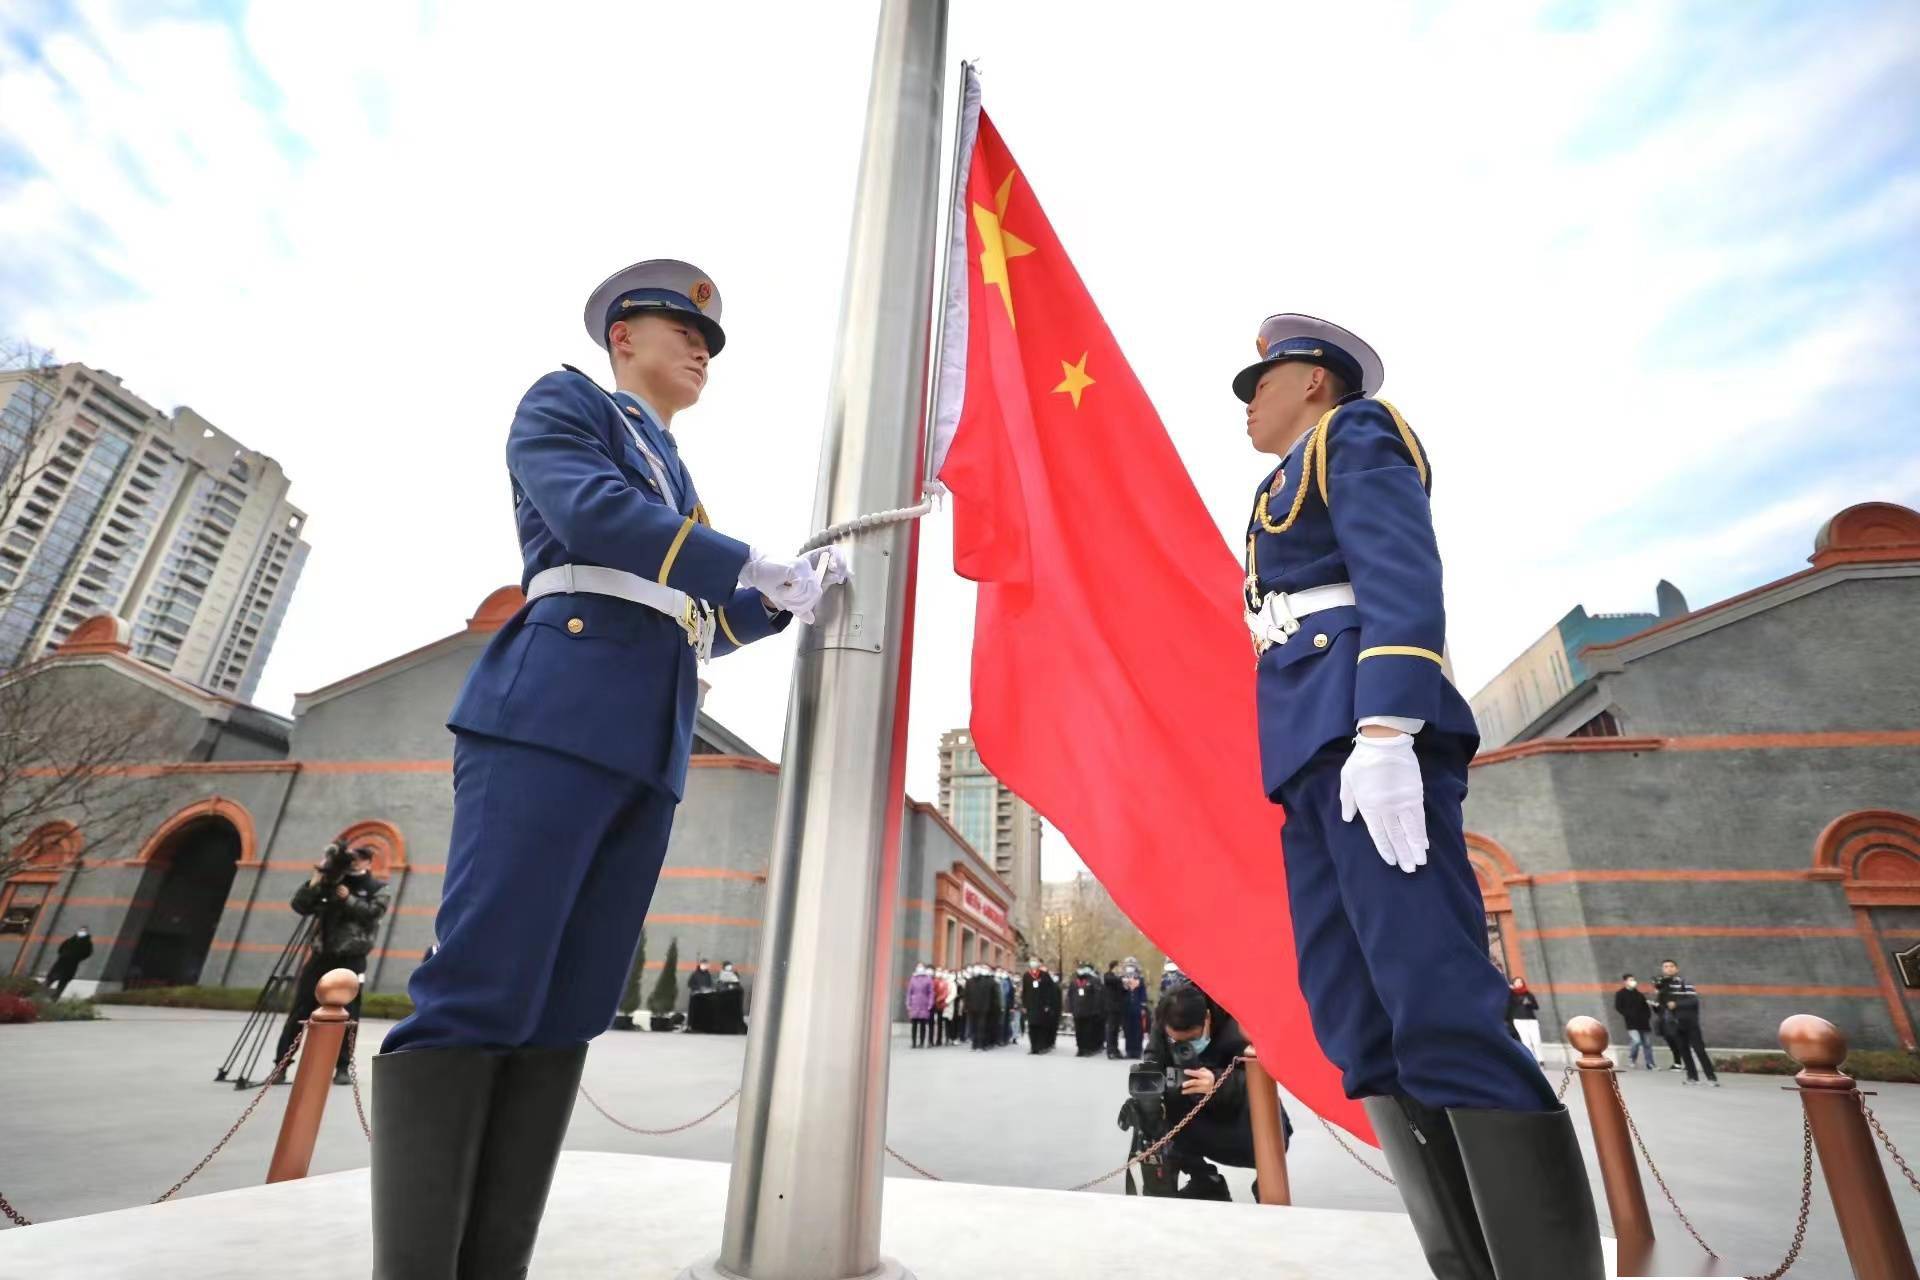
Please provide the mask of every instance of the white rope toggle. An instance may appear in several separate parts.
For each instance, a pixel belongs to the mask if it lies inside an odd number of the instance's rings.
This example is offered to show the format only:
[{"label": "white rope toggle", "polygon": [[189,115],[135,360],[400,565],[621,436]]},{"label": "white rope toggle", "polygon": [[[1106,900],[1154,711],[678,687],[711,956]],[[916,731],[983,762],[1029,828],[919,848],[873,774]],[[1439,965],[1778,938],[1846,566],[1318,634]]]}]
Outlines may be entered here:
[{"label": "white rope toggle", "polygon": [[803,556],[832,544],[854,533],[908,522],[922,518],[936,509],[944,487],[937,488],[929,485],[926,499],[913,506],[887,510],[863,515],[833,525],[815,534],[802,545],[799,553]]}]

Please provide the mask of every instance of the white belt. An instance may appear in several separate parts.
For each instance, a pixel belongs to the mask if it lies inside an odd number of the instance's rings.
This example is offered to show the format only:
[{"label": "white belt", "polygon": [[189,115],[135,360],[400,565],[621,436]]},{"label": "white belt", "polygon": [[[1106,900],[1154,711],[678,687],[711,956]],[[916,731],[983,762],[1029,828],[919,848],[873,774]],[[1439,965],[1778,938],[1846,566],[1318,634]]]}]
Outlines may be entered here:
[{"label": "white belt", "polygon": [[588,593],[623,599],[654,609],[680,624],[702,661],[710,657],[715,628],[714,615],[708,607],[686,593],[628,572],[600,566],[563,564],[540,571],[530,580],[525,593],[529,602],[547,595]]},{"label": "white belt", "polygon": [[1246,610],[1245,617],[1257,655],[1273,645],[1284,645],[1292,635],[1300,630],[1300,619],[1323,610],[1356,605],[1354,588],[1348,583],[1335,583],[1290,593],[1276,591],[1266,594],[1258,610]]}]

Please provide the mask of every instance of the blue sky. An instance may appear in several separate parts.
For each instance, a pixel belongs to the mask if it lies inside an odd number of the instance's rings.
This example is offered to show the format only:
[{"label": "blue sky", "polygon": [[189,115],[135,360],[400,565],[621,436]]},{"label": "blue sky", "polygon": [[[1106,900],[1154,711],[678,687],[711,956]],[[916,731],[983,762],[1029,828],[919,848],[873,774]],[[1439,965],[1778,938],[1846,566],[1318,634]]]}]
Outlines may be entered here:
[{"label": "blue sky", "polygon": [[[1387,358],[1387,388],[1433,454],[1456,670],[1469,694],[1576,602],[1598,611],[1649,609],[1660,576],[1701,605],[1799,568],[1829,514],[1864,499],[1920,503],[1920,12],[1910,3],[1205,5],[1035,6],[1007,0],[957,0],[951,52],[983,60],[985,99],[1231,540],[1259,474],[1227,387],[1263,314],[1297,308],[1358,328]],[[613,267],[647,255],[691,257],[721,282],[732,342],[682,443],[721,526],[768,547],[806,534],[871,43],[871,5],[791,6],[422,5],[354,0],[329,6],[27,1],[0,14],[0,331],[114,371],[155,404],[186,403],[287,466],[316,548],[260,695],[269,707],[457,628],[486,591],[518,575],[499,447],[518,392],[557,363],[597,364],[577,320],[580,297]],[[928,522],[909,785],[931,794],[937,733],[964,720],[971,592],[948,572],[946,522]],[[770,646],[714,667],[711,709],[764,750],[779,745],[791,650]]]}]

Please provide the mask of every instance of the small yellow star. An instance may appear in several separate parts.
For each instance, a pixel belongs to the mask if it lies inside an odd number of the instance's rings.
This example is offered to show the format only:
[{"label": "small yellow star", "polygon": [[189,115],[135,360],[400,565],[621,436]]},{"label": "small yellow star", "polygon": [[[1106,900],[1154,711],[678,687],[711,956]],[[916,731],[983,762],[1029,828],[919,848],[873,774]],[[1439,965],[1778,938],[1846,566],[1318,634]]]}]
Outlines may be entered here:
[{"label": "small yellow star", "polygon": [[1080,407],[1082,394],[1086,388],[1095,385],[1095,380],[1088,376],[1086,372],[1088,353],[1084,352],[1077,365],[1061,360],[1064,377],[1061,383],[1052,389],[1054,393],[1065,393],[1070,395],[1076,410]]}]

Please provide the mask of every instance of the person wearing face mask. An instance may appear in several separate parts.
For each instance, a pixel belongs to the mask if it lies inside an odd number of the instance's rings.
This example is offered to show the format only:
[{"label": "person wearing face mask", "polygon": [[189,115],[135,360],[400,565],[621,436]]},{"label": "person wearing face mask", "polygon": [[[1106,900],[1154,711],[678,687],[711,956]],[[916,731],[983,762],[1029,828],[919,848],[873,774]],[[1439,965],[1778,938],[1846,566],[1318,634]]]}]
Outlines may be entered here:
[{"label": "person wearing face mask", "polygon": [[[1140,1067],[1175,1073],[1179,1089],[1164,1096],[1167,1126],[1177,1126],[1211,1091],[1213,1095],[1202,1110],[1173,1141],[1169,1153],[1177,1171],[1189,1178],[1179,1195],[1201,1199],[1230,1199],[1225,1180],[1214,1165],[1254,1169],[1255,1157],[1244,1071],[1228,1069],[1249,1045],[1233,1017],[1191,982],[1176,985],[1159,999],[1154,1024]],[[1292,1126],[1283,1106],[1281,1112],[1284,1139],[1290,1144]]]},{"label": "person wearing face mask", "polygon": [[[714,528],[677,444],[725,343],[719,292],[708,274],[686,262],[659,258],[623,268],[590,292],[583,317],[587,335],[610,359],[612,390],[569,365],[540,377],[521,399],[505,436],[505,458],[526,602],[492,637],[471,668],[451,714],[453,813],[434,955],[409,980],[414,1012],[391,1030],[373,1064],[372,1202],[375,1276],[408,1278],[489,1272],[518,1275],[529,1263],[589,1044],[612,1023],[664,857],[692,752],[701,663],[811,619],[826,590],[849,576],[837,547],[799,558],[767,552]],[[470,299],[447,297],[437,304],[447,317],[471,308]]]},{"label": "person wearing face mask", "polygon": [[1149,1015],[1149,1004],[1145,982],[1136,968],[1123,979],[1127,997],[1124,1021],[1125,1055],[1130,1061],[1142,1058],[1144,1036]]},{"label": "person wearing face mask", "polygon": [[1043,1054],[1051,1052],[1055,1044],[1061,1012],[1061,995],[1058,982],[1038,958],[1032,958],[1024,981],[1023,1000],[1027,1011],[1029,1054]]},{"label": "person wearing face mask", "polygon": [[[317,918],[314,938],[308,957],[294,981],[293,1004],[278,1041],[273,1060],[276,1064],[285,1058],[302,1024],[319,1008],[317,984],[326,973],[339,967],[364,975],[368,957],[377,939],[377,926],[389,907],[385,883],[372,875],[374,852],[365,846],[345,851],[336,843],[318,861],[309,879],[296,889],[289,903],[295,914]],[[349,1084],[349,1042],[342,1038],[333,1083]],[[348,1009],[357,1021],[362,996],[357,992]],[[291,1083],[293,1065],[275,1077],[280,1084]]]},{"label": "person wearing face mask", "polygon": [[910,1047],[915,1049],[928,1046],[931,1042],[931,1018],[934,996],[934,981],[928,965],[921,963],[916,965],[913,975],[909,978],[906,994],[906,1006],[911,1029]]},{"label": "person wearing face mask", "polygon": [[1362,1101],[1435,1275],[1599,1280],[1604,1268],[1597,1213],[1573,1123],[1531,1053],[1507,1032],[1508,987],[1488,956],[1484,906],[1464,842],[1463,805],[1478,733],[1470,707],[1450,681],[1442,567],[1431,507],[1432,473],[1424,446],[1395,407],[1377,398],[1385,371],[1377,352],[1351,330],[1307,314],[1270,315],[1256,333],[1257,360],[1232,378],[1252,447],[1276,460],[1255,491],[1246,536],[1242,603],[1252,644],[1263,794],[1285,810],[1283,857],[1300,983],[1319,1045],[1342,1073],[1346,1095]]},{"label": "person wearing face mask", "polygon": [[53,1000],[61,999],[64,991],[82,963],[93,955],[94,945],[88,926],[79,926],[75,933],[62,942],[56,952],[56,958],[45,978],[45,985]]},{"label": "person wearing face mask", "polygon": [[714,976],[705,957],[700,957],[688,979],[688,1005],[686,1029],[689,1033],[710,1033],[715,1030],[713,1001],[711,999],[715,986]]},{"label": "person wearing face mask", "polygon": [[1614,1000],[1615,1009],[1623,1019],[1629,1042],[1629,1067],[1637,1065],[1644,1051],[1644,1069],[1655,1070],[1651,1032],[1652,1023],[1650,1006],[1646,996],[1638,990],[1638,981],[1632,973],[1623,974],[1622,985],[1616,992]]},{"label": "person wearing face mask", "polygon": [[1524,978],[1517,977],[1511,980],[1507,1012],[1507,1022],[1515,1037],[1533,1056],[1537,1064],[1542,1064],[1541,1051],[1541,1036],[1538,1012],[1538,999],[1531,992]]},{"label": "person wearing face mask", "polygon": [[946,981],[944,998],[942,1002],[940,1016],[943,1021],[945,1042],[949,1047],[961,1044],[964,1038],[961,1034],[961,1008],[963,992],[963,976],[959,971],[949,970],[945,974]]},{"label": "person wearing face mask", "polygon": [[1067,994],[1068,1009],[1072,1017],[1076,1044],[1076,1058],[1090,1057],[1099,1052],[1104,1030],[1103,1005],[1105,993],[1090,963],[1082,962],[1078,967]]}]

